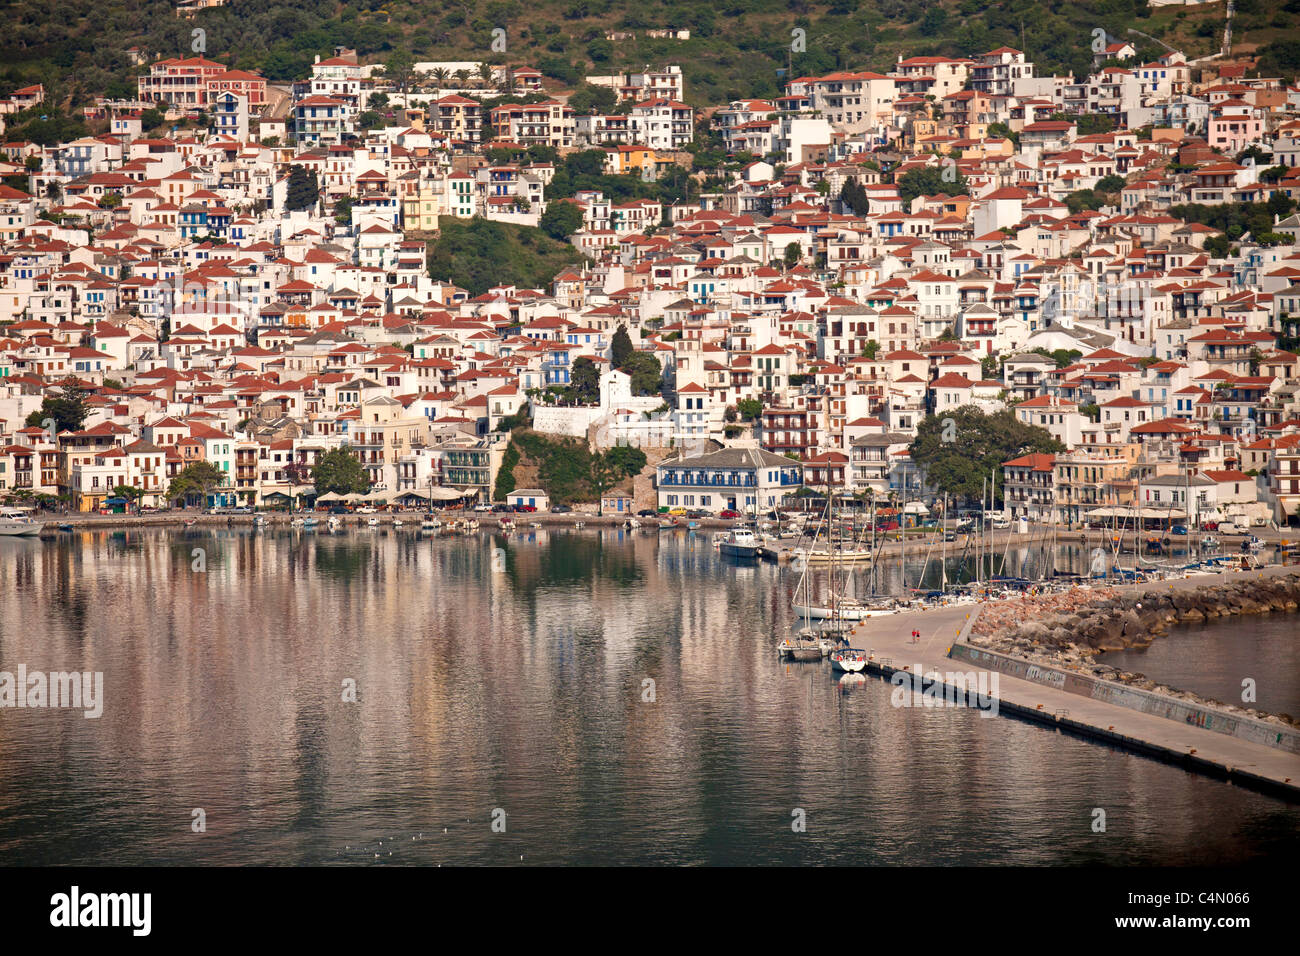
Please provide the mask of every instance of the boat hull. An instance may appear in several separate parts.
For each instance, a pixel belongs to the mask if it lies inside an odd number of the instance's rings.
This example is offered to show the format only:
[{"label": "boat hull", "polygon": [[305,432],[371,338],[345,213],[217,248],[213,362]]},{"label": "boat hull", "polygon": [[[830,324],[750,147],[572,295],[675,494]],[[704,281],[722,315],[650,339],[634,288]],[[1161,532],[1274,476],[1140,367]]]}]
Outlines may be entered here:
[{"label": "boat hull", "polygon": [[741,545],[723,541],[719,546],[719,552],[723,555],[738,560],[758,560],[759,545]]},{"label": "boat hull", "polygon": [[834,669],[846,673],[858,673],[865,670],[866,664],[865,655],[860,656],[838,652],[831,655],[831,662]]},{"label": "boat hull", "polygon": [[884,616],[898,613],[897,609],[883,608],[874,608],[850,605],[842,605],[836,608],[803,605],[795,603],[793,607],[795,613],[802,617],[815,620],[826,620],[837,619],[847,621],[858,621],[865,620],[871,617]]},{"label": "boat hull", "polygon": [[5,523],[0,523],[0,536],[17,537],[34,537],[39,535],[43,526],[40,522],[31,524],[14,522],[12,523],[7,522]]}]

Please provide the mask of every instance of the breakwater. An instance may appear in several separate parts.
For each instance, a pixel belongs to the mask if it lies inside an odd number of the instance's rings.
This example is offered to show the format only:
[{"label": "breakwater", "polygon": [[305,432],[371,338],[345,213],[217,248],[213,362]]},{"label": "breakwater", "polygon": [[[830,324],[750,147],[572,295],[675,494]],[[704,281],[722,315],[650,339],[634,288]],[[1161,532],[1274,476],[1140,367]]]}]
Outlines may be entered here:
[{"label": "breakwater", "polygon": [[1175,634],[1179,623],[1194,623],[1223,618],[1294,612],[1300,607],[1300,571],[1278,571],[1225,581],[1200,578],[1153,584],[1091,589],[1080,588],[1041,598],[1006,601],[987,607],[970,633],[969,642],[973,647],[1018,658],[1034,664],[1159,695],[1166,700],[1193,707],[1212,708],[1233,719],[1262,720],[1283,727],[1300,728],[1300,721],[1287,714],[1266,714],[1255,709],[1222,702],[1163,685],[1139,673],[1125,672],[1096,660],[1097,653],[1149,645],[1154,640]]}]

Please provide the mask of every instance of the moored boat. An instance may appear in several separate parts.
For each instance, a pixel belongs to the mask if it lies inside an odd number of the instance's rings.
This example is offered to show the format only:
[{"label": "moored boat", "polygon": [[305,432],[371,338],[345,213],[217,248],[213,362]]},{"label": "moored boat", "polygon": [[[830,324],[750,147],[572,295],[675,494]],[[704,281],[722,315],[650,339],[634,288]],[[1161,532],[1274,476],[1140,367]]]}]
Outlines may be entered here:
[{"label": "moored boat", "polygon": [[863,671],[866,667],[868,656],[866,651],[858,648],[844,647],[831,651],[830,658],[832,666],[835,670],[847,673],[857,673]]},{"label": "moored boat", "polygon": [[725,534],[719,542],[719,550],[721,554],[738,560],[755,560],[758,556],[760,544],[753,531],[747,528],[733,528]]},{"label": "moored boat", "polygon": [[24,511],[17,509],[8,509],[0,512],[0,536],[23,537],[33,537],[39,535],[43,526],[42,522],[35,521]]}]

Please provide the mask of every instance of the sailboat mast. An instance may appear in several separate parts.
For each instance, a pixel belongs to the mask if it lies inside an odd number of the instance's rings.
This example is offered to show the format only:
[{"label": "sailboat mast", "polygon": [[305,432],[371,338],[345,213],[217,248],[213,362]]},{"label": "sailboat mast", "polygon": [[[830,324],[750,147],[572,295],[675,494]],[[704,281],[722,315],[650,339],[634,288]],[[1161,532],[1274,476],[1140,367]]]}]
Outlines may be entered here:
[{"label": "sailboat mast", "polygon": [[901,574],[903,595],[905,598],[907,591],[907,574],[906,567],[907,551],[906,546],[907,540],[905,523],[907,510],[908,487],[909,483],[906,466],[903,470],[903,504],[901,513],[899,517],[899,527],[902,540]]}]

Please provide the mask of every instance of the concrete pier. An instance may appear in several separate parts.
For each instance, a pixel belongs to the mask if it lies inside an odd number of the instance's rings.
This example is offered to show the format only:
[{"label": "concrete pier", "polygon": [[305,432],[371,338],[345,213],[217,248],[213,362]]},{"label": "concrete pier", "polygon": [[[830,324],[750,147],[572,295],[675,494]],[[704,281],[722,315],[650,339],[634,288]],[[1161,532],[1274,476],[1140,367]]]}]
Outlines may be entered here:
[{"label": "concrete pier", "polygon": [[[1103,742],[1156,757],[1191,769],[1300,802],[1300,754],[1203,728],[998,671],[997,710]],[[895,673],[966,672],[979,669],[963,654],[959,660],[951,657],[952,646],[965,643],[965,638],[980,613],[981,605],[969,603],[871,618],[853,627],[852,645],[870,651],[869,671],[891,679]],[[1230,575],[1206,575],[1202,583],[1221,582]],[[1195,578],[1173,583],[1185,587],[1196,586]],[[1239,574],[1249,578],[1274,569]],[[920,631],[920,640],[913,644],[912,629]],[[1125,685],[1102,681],[1124,690]]]}]

